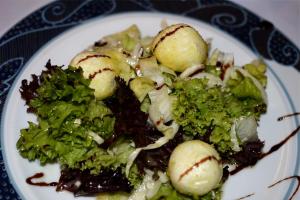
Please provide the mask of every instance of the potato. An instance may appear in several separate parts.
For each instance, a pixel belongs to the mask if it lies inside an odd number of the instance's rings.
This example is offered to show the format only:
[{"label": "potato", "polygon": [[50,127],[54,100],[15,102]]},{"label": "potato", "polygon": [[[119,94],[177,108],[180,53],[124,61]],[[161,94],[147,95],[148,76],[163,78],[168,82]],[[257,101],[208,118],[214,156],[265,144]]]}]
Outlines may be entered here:
[{"label": "potato", "polygon": [[220,157],[216,150],[210,145],[206,143],[199,140],[191,140],[183,143],[177,146],[172,153],[169,161],[168,168],[168,172],[172,185],[180,192],[184,194],[191,195],[195,195],[200,196],[205,194],[218,186],[223,174],[223,170],[222,165],[220,162]]},{"label": "potato", "polygon": [[152,51],[153,53],[161,64],[175,71],[179,72],[183,72],[186,68],[203,63],[206,60],[208,52],[208,47],[206,43],[195,29],[185,24],[176,24],[168,27],[161,31],[154,39],[152,45]]}]

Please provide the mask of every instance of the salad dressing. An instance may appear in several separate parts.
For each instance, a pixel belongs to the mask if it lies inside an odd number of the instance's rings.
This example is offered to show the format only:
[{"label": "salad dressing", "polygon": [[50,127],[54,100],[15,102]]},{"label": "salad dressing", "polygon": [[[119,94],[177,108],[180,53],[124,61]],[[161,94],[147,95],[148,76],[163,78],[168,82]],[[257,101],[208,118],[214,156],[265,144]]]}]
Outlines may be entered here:
[{"label": "salad dressing", "polygon": [[[257,160],[260,160],[271,154],[279,149],[294,136],[297,134],[300,129],[300,126],[299,126],[294,130],[285,138],[280,142],[272,146],[269,151],[266,152],[261,154],[260,158]],[[246,165],[241,165],[237,166],[234,170],[230,171],[230,175],[234,175],[235,174],[247,167],[249,166]]]},{"label": "salad dressing", "polygon": [[193,74],[188,75],[188,77],[192,77],[198,74],[199,73],[203,72],[204,70],[204,68],[201,68],[197,70],[192,73]]},{"label": "salad dressing", "polygon": [[298,115],[300,115],[300,112],[295,112],[295,113],[284,115],[280,117],[277,118],[277,121],[281,121],[286,118]]},{"label": "salad dressing", "polygon": [[31,180],[36,179],[43,177],[44,175],[44,173],[40,172],[35,174],[34,175],[29,177],[26,179],[26,183],[32,185],[39,186],[43,187],[41,186],[57,186],[58,183],[56,182],[52,182],[48,183],[44,182],[34,182]]},{"label": "salad dressing", "polygon": [[199,166],[207,161],[214,160],[218,162],[220,161],[214,156],[208,156],[204,158],[197,162],[192,166],[185,171],[181,174],[178,181],[179,181],[190,172],[195,168],[199,167]]},{"label": "salad dressing", "polygon": [[81,63],[82,62],[91,58],[96,58],[101,57],[108,58],[112,58],[110,56],[104,55],[88,55],[90,56],[86,56],[86,57],[79,60],[77,64]]},{"label": "salad dressing", "polygon": [[182,25],[176,28],[172,31],[167,33],[162,37],[160,39],[155,45],[152,51],[154,52],[158,45],[167,37],[173,34],[180,29],[186,27],[191,27],[187,25]]},{"label": "salad dressing", "polygon": [[[296,194],[299,189],[300,185],[300,176],[291,176],[280,180],[269,186],[267,187],[270,188],[271,188],[284,181],[291,179],[297,179],[298,182],[297,186],[289,199],[290,200],[294,199],[293,198]],[[245,199],[254,195],[256,193],[252,193],[250,194],[237,199],[238,200],[240,200]]]},{"label": "salad dressing", "polygon": [[105,71],[114,71],[110,68],[104,68],[102,69],[101,69],[97,71],[92,74],[89,75],[89,79],[93,79],[96,75]]},{"label": "salad dressing", "polygon": [[287,177],[278,181],[275,183],[267,187],[270,188],[277,185],[278,184],[282,182],[290,179],[295,179],[293,178],[297,179],[298,183],[296,188],[292,195],[289,199],[290,200],[294,199],[293,198],[296,194],[299,189],[300,185],[300,176],[289,176],[291,177]]},{"label": "salad dressing", "polygon": [[239,198],[236,200],[242,200],[250,197],[254,195],[256,193],[252,193],[250,194],[249,194],[245,196]]}]

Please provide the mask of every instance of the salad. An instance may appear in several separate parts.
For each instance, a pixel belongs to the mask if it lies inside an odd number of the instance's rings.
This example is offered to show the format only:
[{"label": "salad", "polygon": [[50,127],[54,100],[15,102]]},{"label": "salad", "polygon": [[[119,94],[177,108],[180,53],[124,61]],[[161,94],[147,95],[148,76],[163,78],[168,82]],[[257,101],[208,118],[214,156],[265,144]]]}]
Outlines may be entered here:
[{"label": "salad", "polygon": [[210,48],[210,41],[205,41],[196,29],[186,24],[176,24],[164,27],[155,37],[142,37],[136,24],[123,31],[106,36],[75,56],[68,66],[55,66],[49,61],[40,75],[32,75],[32,80],[23,80],[20,92],[28,107],[27,111],[37,116],[37,122],[30,122],[27,128],[21,130],[20,137],[16,145],[21,156],[31,161],[38,160],[42,166],[51,163],[59,163],[61,168],[60,178],[55,185],[57,191],[67,190],[78,196],[97,196],[97,199],[124,199],[137,200],[182,199],[191,200],[195,199],[206,200],[211,199],[220,200],[222,196],[222,187],[231,172],[249,166],[254,166],[261,156],[264,143],[258,139],[257,128],[260,117],[267,109],[267,97],[265,89],[267,83],[266,66],[260,59],[241,66],[235,66],[233,54]]}]

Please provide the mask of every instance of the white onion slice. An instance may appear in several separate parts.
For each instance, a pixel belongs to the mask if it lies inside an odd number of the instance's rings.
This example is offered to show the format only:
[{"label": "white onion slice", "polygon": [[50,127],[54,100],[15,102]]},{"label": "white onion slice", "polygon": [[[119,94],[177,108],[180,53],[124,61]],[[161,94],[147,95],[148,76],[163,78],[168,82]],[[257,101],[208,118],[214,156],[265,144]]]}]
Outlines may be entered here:
[{"label": "white onion slice", "polygon": [[206,78],[208,79],[208,83],[207,83],[209,87],[212,87],[217,85],[224,86],[224,84],[222,80],[218,77],[212,74],[208,73],[200,72],[202,73],[199,73],[191,77],[192,79],[197,78],[201,79],[202,78]]},{"label": "white onion slice", "polygon": [[237,152],[241,150],[241,148],[239,144],[238,139],[240,139],[241,143],[255,141],[258,139],[257,130],[257,123],[254,116],[251,116],[247,117],[242,117],[234,121],[233,125],[232,125],[230,133],[231,137],[231,141],[233,145],[233,150]]},{"label": "white onion slice", "polygon": [[186,78],[198,71],[200,71],[205,68],[204,65],[200,64],[201,65],[196,65],[188,68],[179,75],[180,78]]},{"label": "white onion slice", "polygon": [[98,145],[99,143],[99,145],[103,143],[104,141],[104,139],[97,134],[91,131],[89,131],[88,134],[91,138],[92,137],[95,142],[97,142]]},{"label": "white onion slice", "polygon": [[129,156],[128,158],[128,162],[127,162],[125,171],[126,177],[128,177],[130,169],[134,161],[138,155],[142,150],[149,150],[158,148],[165,144],[171,139],[175,136],[176,132],[172,138],[167,135],[160,138],[154,143],[147,145],[147,146],[135,149]]},{"label": "white onion slice", "polygon": [[158,130],[164,134],[164,136],[158,139],[155,143],[147,145],[147,146],[139,148],[132,152],[128,159],[125,172],[128,177],[131,166],[138,155],[142,150],[148,150],[158,148],[165,144],[170,140],[174,138],[175,134],[178,132],[179,126],[175,121],[172,121],[171,125],[168,126],[163,123],[172,120],[172,106],[173,98],[168,95],[169,90],[167,86],[162,86],[159,90],[155,89],[149,92],[149,97],[151,101],[151,104],[149,108],[149,117],[153,124]]},{"label": "white onion slice", "polygon": [[236,133],[242,143],[244,142],[248,142],[255,141],[258,139],[257,130],[257,124],[256,120],[254,116],[250,116],[248,117],[241,117],[236,123]]},{"label": "white onion slice", "polygon": [[139,186],[132,194],[128,199],[129,200],[144,200],[152,198],[158,191],[162,183],[161,180],[161,176],[163,176],[163,173],[159,171],[158,173],[159,177],[159,179],[158,180],[154,180],[153,177],[154,172],[149,170],[145,170],[146,173],[141,184]]},{"label": "white onion slice", "polygon": [[236,131],[236,121],[235,121],[232,126],[230,131],[231,141],[232,145],[233,143],[233,151],[237,152],[241,151],[241,147],[239,145],[238,139]]}]

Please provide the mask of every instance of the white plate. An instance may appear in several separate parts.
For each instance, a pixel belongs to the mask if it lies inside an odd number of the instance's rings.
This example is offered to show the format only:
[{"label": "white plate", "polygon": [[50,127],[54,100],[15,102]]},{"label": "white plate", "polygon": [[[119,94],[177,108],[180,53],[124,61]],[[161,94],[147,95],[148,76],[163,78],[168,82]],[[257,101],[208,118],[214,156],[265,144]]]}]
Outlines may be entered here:
[{"label": "white plate", "polygon": [[[42,168],[38,162],[30,162],[22,158],[19,154],[16,148],[16,143],[19,137],[19,130],[28,126],[27,121],[35,120],[34,116],[26,113],[25,102],[21,99],[19,91],[22,79],[30,79],[30,74],[39,74],[49,58],[53,64],[60,65],[67,65],[73,56],[87,47],[103,36],[120,31],[133,24],[137,24],[143,35],[155,35],[160,29],[160,24],[162,19],[166,19],[169,24],[178,23],[186,23],[196,28],[204,38],[212,38],[212,48],[218,48],[226,52],[230,52],[234,53],[235,62],[238,66],[248,63],[252,60],[257,58],[249,49],[239,42],[225,33],[199,21],[173,15],[154,13],[131,13],[129,14],[120,14],[98,19],[96,18],[87,23],[76,27],[64,33],[52,40],[35,54],[19,74],[13,85],[7,98],[3,113],[2,130],[2,149],[10,178],[14,186],[23,199],[32,200],[63,200],[74,199],[73,194],[66,192],[55,192],[55,187],[40,187],[29,185],[25,182],[26,178],[38,172],[44,172],[46,176],[43,180],[48,181],[57,181],[59,177],[59,165],[48,165]],[[282,199],[286,198],[287,192],[290,189],[291,181],[287,181],[269,190],[268,186],[278,180],[295,174],[299,163],[297,152],[299,148],[295,137],[275,153],[259,162],[256,166],[250,169],[246,169],[234,176],[230,176],[224,187],[224,191],[223,200],[229,200],[236,199],[251,193],[256,193],[248,199]],[[277,122],[277,117],[288,113],[292,113],[294,109],[290,98],[286,93],[292,91],[294,96],[300,95],[292,85],[288,86],[288,92],[283,84],[287,78],[282,77],[281,73],[287,69],[275,68],[280,65],[270,61],[267,63],[273,67],[267,71],[268,81],[267,92],[269,100],[268,111],[261,119],[259,129],[259,137],[265,141],[265,151],[288,135],[296,126],[296,121],[292,119],[287,119],[281,122]],[[95,199],[91,197],[89,198],[77,198],[78,200],[83,199]],[[278,75],[285,80],[279,79]],[[297,102],[298,109],[300,104]],[[283,73],[292,73],[292,71]]]}]

